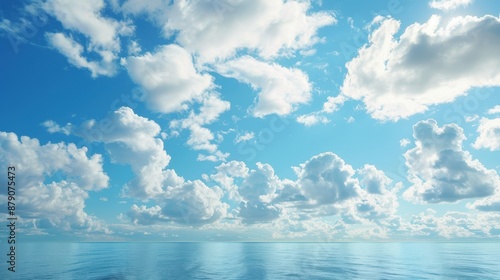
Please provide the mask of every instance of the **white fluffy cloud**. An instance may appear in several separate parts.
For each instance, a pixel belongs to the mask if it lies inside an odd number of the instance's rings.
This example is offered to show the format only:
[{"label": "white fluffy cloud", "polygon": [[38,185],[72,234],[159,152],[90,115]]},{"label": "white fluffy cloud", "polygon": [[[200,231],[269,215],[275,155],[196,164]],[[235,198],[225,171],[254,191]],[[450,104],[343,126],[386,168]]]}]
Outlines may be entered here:
[{"label": "white fluffy cloud", "polygon": [[273,168],[268,164],[257,163],[257,169],[250,171],[248,175],[238,189],[239,194],[246,200],[250,201],[253,200],[259,200],[265,202],[270,202],[276,190],[276,188],[279,183],[279,179],[275,176]]},{"label": "white fluffy cloud", "polygon": [[238,213],[243,222],[247,224],[262,223],[266,223],[277,219],[280,217],[282,210],[278,205],[267,203],[257,200],[249,200],[251,201],[241,202],[239,208]]},{"label": "white fluffy cloud", "polygon": [[[97,154],[87,157],[87,148],[78,148],[73,144],[59,143],[55,144],[51,143],[41,145],[38,140],[24,136],[20,137],[13,133],[0,132],[0,165],[6,171],[8,166],[14,166],[16,170],[15,182],[19,186],[23,186],[17,188],[19,204],[24,206],[18,208],[18,215],[24,219],[32,220],[34,224],[44,224],[48,227],[53,227],[71,231],[78,230],[109,232],[107,228],[99,221],[84,211],[85,203],[89,191],[97,191],[107,187],[109,178],[104,172],[102,166],[102,157]],[[4,186],[8,185],[4,176],[0,181]]]},{"label": "white fluffy cloud", "polygon": [[500,221],[500,215],[493,213],[483,213],[475,214],[452,211],[448,211],[442,216],[437,216],[435,210],[427,209],[427,211],[411,217],[411,218],[405,232],[415,236],[426,236],[430,238],[443,237],[448,239],[453,238],[489,237],[494,236],[498,236]]},{"label": "white fluffy cloud", "polygon": [[[152,200],[160,204],[151,208],[134,205],[128,213],[129,218],[136,224],[153,224],[159,222],[173,222],[182,224],[199,225],[211,223],[223,218],[226,214],[228,206],[220,201],[224,193],[219,187],[207,187],[202,181],[186,181],[173,170],[166,168],[171,158],[164,149],[163,142],[159,137],[161,128],[156,122],[137,115],[131,108],[122,107],[117,110],[108,114],[106,118],[99,120],[90,120],[77,127],[71,127],[71,132],[91,142],[102,142],[114,162],[130,165],[136,177],[127,184],[124,189],[124,194],[138,199]],[[213,120],[217,116],[211,109],[200,111],[200,123]]]},{"label": "white fluffy cloud", "polygon": [[203,150],[209,153],[209,155],[200,154],[197,160],[220,161],[224,161],[229,155],[218,150],[218,146],[213,141],[215,137],[211,130],[203,126],[205,126],[217,121],[220,115],[230,109],[230,103],[220,99],[219,95],[214,93],[204,94],[204,97],[198,100],[201,104],[197,113],[195,113],[193,109],[185,119],[170,121],[170,128],[177,130],[190,129],[190,135],[187,144],[195,150]]},{"label": "white fluffy cloud", "polygon": [[374,24],[381,24],[369,35],[369,43],[361,48],[357,56],[345,65],[348,71],[342,87],[342,94],[350,98],[363,101],[368,112],[373,118],[381,120],[396,120],[426,111],[430,106],[453,101],[457,97],[464,94],[473,87],[492,86],[500,85],[499,59],[496,46],[500,43],[500,20],[496,17],[488,15],[479,18],[471,16],[452,18],[444,23],[439,16],[433,16],[424,24],[415,23],[406,28],[398,40],[394,35],[399,31],[400,22],[394,19],[377,17]]},{"label": "white fluffy cloud", "polygon": [[[100,75],[111,76],[116,73],[116,68],[115,63],[121,48],[120,43],[120,35],[130,35],[133,31],[133,27],[128,23],[105,17],[100,12],[105,9],[105,2],[102,0],[78,1],[62,0],[50,0],[43,3],[40,8],[49,14],[53,16],[60,22],[67,32],[76,32],[76,34],[83,34],[88,41],[85,47],[71,36],[61,32],[47,33],[46,36],[50,44],[61,52],[68,60],[72,64],[79,68],[85,68],[91,71],[92,76],[96,77]],[[92,61],[84,56],[94,53],[101,57],[101,61]]]},{"label": "white fluffy cloud", "polygon": [[474,141],[473,147],[477,149],[483,148],[488,149],[492,151],[500,150],[500,118],[489,119],[487,118],[481,118],[479,126],[477,129],[479,135],[475,142]]},{"label": "white fluffy cloud", "polygon": [[[205,177],[206,181],[212,180],[221,186],[227,195],[232,207],[229,216],[245,224],[264,228],[268,225],[272,225],[274,231],[278,236],[290,234],[299,237],[309,233],[308,227],[321,224],[326,217],[336,219],[339,225],[359,227],[366,227],[367,231],[374,230],[373,234],[386,235],[388,231],[399,227],[397,209],[399,205],[397,194],[402,186],[399,182],[394,188],[391,181],[384,173],[371,165],[365,165],[360,170],[355,170],[336,155],[332,153],[324,153],[315,156],[294,169],[298,177],[297,180],[281,179],[276,175],[272,166],[268,164],[257,163],[255,169],[249,169],[243,162],[235,161],[223,163],[216,168],[216,173]],[[294,232],[285,232],[293,227]]]},{"label": "white fluffy cloud", "polygon": [[219,184],[225,190],[231,200],[240,201],[243,199],[238,192],[238,188],[235,182],[236,178],[243,178],[247,177],[249,170],[244,162],[236,161],[229,161],[231,162],[223,163],[216,167],[216,173],[211,175],[210,178]]},{"label": "white fluffy cloud", "polygon": [[361,177],[360,183],[361,191],[359,191],[359,196],[347,202],[347,209],[342,213],[345,222],[355,222],[367,224],[367,221],[382,225],[386,224],[388,219],[389,220],[397,218],[397,209],[399,205],[397,194],[399,187],[390,189],[390,187],[392,180],[385,175],[383,171],[377,169],[375,166],[366,164],[361,169],[357,170],[357,174]]},{"label": "white fluffy cloud", "polygon": [[362,175],[361,185],[364,186],[366,191],[371,194],[383,194],[388,191],[388,187],[391,182],[391,180],[385,175],[383,171],[377,169],[375,166],[366,164],[362,169],[358,170],[358,174]]},{"label": "white fluffy cloud", "polygon": [[223,191],[217,187],[209,188],[202,182],[197,180],[195,181],[188,181],[169,188],[163,198],[157,200],[163,205],[161,206],[157,205],[153,207],[149,208],[144,205],[141,206],[133,205],[127,214],[133,223],[145,225],[154,224],[161,222],[174,222],[180,224],[195,226],[199,226],[215,222],[226,216],[229,206],[220,200],[223,195]]},{"label": "white fluffy cloud", "polygon": [[213,79],[210,75],[198,73],[193,64],[193,60],[190,53],[178,45],[165,45],[157,49],[153,54],[148,52],[141,56],[132,56],[123,61],[132,80],[144,89],[144,93],[141,97],[146,103],[149,108],[155,111],[163,113],[169,113],[188,109],[188,104],[197,98],[201,98],[202,94],[213,87],[212,81]]},{"label": "white fluffy cloud", "polygon": [[324,12],[312,13],[308,12],[310,8],[310,1],[256,0],[218,1],[193,1],[181,0],[170,3],[155,1],[151,2],[128,0],[122,7],[127,13],[147,13],[153,21],[163,27],[164,34],[168,37],[175,34],[176,42],[191,52],[196,53],[202,61],[212,61],[229,57],[235,54],[239,50],[245,49],[251,51],[256,50],[261,57],[268,58],[309,47],[319,41],[316,34],[318,29],[336,22],[332,14]]},{"label": "white fluffy cloud", "polygon": [[105,0],[76,1],[66,0],[49,0],[43,4],[44,10],[56,17],[67,30],[78,31],[90,39],[90,49],[97,48],[102,48],[115,51],[120,49],[120,41],[118,37],[121,33],[126,33],[131,31],[124,22],[119,22],[111,18],[102,17],[101,12],[105,7]]},{"label": "white fluffy cloud", "polygon": [[313,157],[309,160],[294,169],[298,177],[297,182],[303,191],[305,196],[313,200],[319,205],[336,203],[358,195],[359,191],[358,179],[353,178],[354,172],[353,168],[336,155],[329,152],[323,153]]},{"label": "white fluffy cloud", "polygon": [[164,149],[163,141],[158,138],[160,131],[160,127],[157,123],[153,121],[135,114],[131,108],[126,107],[122,107],[117,110],[109,113],[105,119],[97,121],[93,120],[86,121],[80,127],[74,128],[74,134],[78,135],[91,142],[103,142],[113,161],[125,164],[129,164],[137,177],[128,184],[127,189],[127,194],[140,198],[150,198],[163,193],[170,180],[177,181],[168,170],[164,170],[170,161],[170,157]]},{"label": "white fluffy cloud", "polygon": [[231,200],[239,204],[234,215],[246,224],[252,224],[273,223],[281,221],[287,221],[292,223],[336,215],[344,222],[351,224],[357,224],[370,223],[377,226],[383,226],[391,219],[397,218],[396,212],[398,207],[397,196],[400,186],[396,188],[391,188],[392,181],[381,171],[371,165],[367,165],[356,171],[335,154],[331,153],[324,153],[313,157],[294,169],[298,177],[297,180],[279,179],[275,173],[273,167],[268,164],[257,163],[255,169],[251,170],[242,162],[234,161],[222,164],[216,168],[217,172],[209,177],[222,186]]},{"label": "white fluffy cloud", "polygon": [[413,128],[416,147],[408,151],[404,154],[408,168],[408,179],[413,185],[404,192],[404,197],[408,200],[427,203],[452,202],[463,199],[484,197],[492,195],[494,191],[500,184],[500,178],[495,170],[488,170],[477,160],[472,159],[470,153],[462,149],[462,142],[465,138],[462,129],[454,124],[449,124],[439,128],[435,120],[419,121]]},{"label": "white fluffy cloud", "polygon": [[443,10],[451,10],[457,8],[461,6],[466,6],[472,3],[474,1],[472,0],[432,0],[429,2],[429,6],[436,9]]},{"label": "white fluffy cloud", "polygon": [[218,72],[224,76],[231,77],[248,84],[255,90],[260,90],[258,97],[252,110],[252,114],[257,117],[262,117],[269,114],[287,115],[296,109],[298,105],[307,103],[311,97],[311,85],[307,75],[299,69],[291,68],[286,68],[275,63],[270,64],[265,62],[259,61],[252,57],[248,56],[244,56],[234,60],[221,64],[216,67]]},{"label": "white fluffy cloud", "polygon": [[217,173],[211,175],[210,178],[221,185],[225,189],[228,194],[230,199],[238,203],[239,207],[235,208],[237,217],[245,224],[268,223],[277,219],[281,216],[283,209],[280,199],[277,200],[277,191],[283,190],[283,182],[275,175],[274,170],[269,164],[256,163],[256,169],[251,170],[242,162],[236,161],[220,164],[216,169]]},{"label": "white fluffy cloud", "polygon": [[251,170],[248,174],[245,174],[245,178],[238,188],[238,193],[242,199],[239,206],[238,213],[243,222],[248,224],[269,222],[278,218],[282,211],[280,206],[271,203],[275,195],[277,187],[280,183],[279,178],[274,174],[274,170],[269,164],[256,163],[257,167],[255,170]]}]

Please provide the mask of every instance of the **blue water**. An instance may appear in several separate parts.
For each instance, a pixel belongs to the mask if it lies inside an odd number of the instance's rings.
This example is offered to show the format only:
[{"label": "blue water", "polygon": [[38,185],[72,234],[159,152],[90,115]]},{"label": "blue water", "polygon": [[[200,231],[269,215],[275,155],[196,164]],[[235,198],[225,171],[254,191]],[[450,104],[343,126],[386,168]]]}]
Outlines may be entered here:
[{"label": "blue water", "polygon": [[2,260],[0,279],[253,279],[445,279],[500,279],[500,243],[297,243],[24,243],[17,248],[17,264],[15,273],[8,272],[4,260]]}]

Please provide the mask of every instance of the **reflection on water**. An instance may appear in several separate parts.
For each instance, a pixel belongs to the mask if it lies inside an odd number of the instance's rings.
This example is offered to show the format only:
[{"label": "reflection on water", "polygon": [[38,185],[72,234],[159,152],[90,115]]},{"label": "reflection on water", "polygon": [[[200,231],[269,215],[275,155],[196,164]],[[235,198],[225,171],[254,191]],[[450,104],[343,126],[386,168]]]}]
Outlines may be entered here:
[{"label": "reflection on water", "polygon": [[500,271],[500,243],[27,243],[18,246],[18,257],[17,270],[15,274],[8,272],[4,264],[0,273],[0,279],[253,279],[422,279],[499,279]]}]

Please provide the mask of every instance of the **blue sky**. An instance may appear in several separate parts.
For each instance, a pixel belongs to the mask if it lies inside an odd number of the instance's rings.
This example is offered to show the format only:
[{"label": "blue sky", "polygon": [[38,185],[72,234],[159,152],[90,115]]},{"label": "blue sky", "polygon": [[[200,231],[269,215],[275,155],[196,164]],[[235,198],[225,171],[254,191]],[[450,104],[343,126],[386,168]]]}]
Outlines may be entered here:
[{"label": "blue sky", "polygon": [[[497,240],[500,234],[500,89],[498,45],[500,41],[499,4],[494,1],[452,0],[409,1],[304,1],[262,0],[172,1],[98,0],[86,1],[40,1],[3,2],[0,7],[1,60],[0,69],[0,90],[2,97],[0,132],[0,167],[17,166],[19,231],[29,240],[143,241],[294,241]],[[2,188],[0,203],[6,208],[6,191]],[[3,186],[8,178],[0,178]]]}]

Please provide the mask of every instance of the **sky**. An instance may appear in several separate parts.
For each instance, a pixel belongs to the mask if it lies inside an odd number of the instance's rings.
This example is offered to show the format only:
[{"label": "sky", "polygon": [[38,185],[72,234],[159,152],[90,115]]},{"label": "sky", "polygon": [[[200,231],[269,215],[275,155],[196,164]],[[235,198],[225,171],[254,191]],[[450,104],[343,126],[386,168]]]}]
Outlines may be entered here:
[{"label": "sky", "polygon": [[499,241],[500,231],[500,3],[492,0],[389,0],[385,1],[257,0],[170,1],[108,0],[37,0],[0,2],[0,91],[1,95],[0,132],[0,219],[7,221],[7,168],[15,166],[17,232],[26,241],[291,241]]}]

